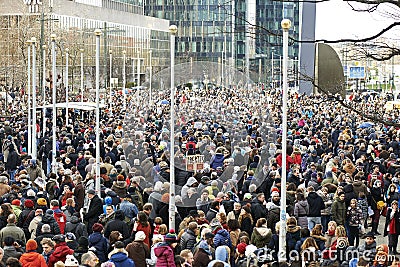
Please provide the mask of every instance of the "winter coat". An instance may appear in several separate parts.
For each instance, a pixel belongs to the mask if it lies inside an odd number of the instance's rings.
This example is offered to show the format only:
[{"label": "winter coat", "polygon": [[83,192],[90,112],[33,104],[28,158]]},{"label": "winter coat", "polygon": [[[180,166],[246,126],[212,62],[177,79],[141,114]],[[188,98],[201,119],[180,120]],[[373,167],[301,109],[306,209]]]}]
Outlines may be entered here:
[{"label": "winter coat", "polygon": [[251,234],[253,227],[252,220],[251,222],[251,217],[249,215],[245,216],[242,220],[240,225],[240,229],[241,231],[245,231],[246,233]]},{"label": "winter coat", "polygon": [[102,201],[96,194],[90,201],[90,203],[86,214],[84,214],[84,221],[85,219],[88,223],[87,228],[90,233],[92,230],[92,226],[99,221],[99,217],[103,212]]},{"label": "winter coat", "polygon": [[359,192],[364,192],[365,196],[369,195],[368,194],[367,186],[361,181],[354,181],[352,185],[353,185],[353,189],[357,199],[359,197]]},{"label": "winter coat", "polygon": [[80,210],[83,206],[84,205],[85,191],[83,184],[83,183],[79,182],[81,183],[76,184],[74,188],[74,195],[76,199],[77,209]]},{"label": "winter coat", "polygon": [[81,236],[88,237],[87,228],[86,230],[86,225],[80,222],[80,219],[76,216],[71,216],[71,218],[70,222],[67,222],[65,228],[65,233],[67,233],[69,232],[74,233],[77,241]]},{"label": "winter coat", "polygon": [[60,207],[53,207],[54,217],[59,226],[62,235],[63,234],[64,234],[65,227],[67,220],[66,215],[58,208]]},{"label": "winter coat", "polygon": [[267,224],[268,228],[272,230],[272,233],[275,233],[275,226],[280,220],[280,208],[274,208],[270,210],[269,211],[267,219]]},{"label": "winter coat", "polygon": [[348,184],[344,186],[343,190],[345,193],[345,200],[346,206],[350,206],[350,202],[352,199],[356,199],[358,198],[358,194],[357,196],[354,191],[353,186],[352,184]]},{"label": "winter coat", "polygon": [[318,247],[319,250],[322,251],[325,249],[325,243],[327,240],[328,239],[323,236],[317,235],[311,235],[311,236],[315,241],[317,243]]},{"label": "winter coat", "polygon": [[321,217],[321,209],[322,211],[325,207],[325,204],[322,198],[315,192],[310,192],[307,197],[307,201],[309,206],[309,211],[308,216],[311,217]]},{"label": "winter coat", "polygon": [[270,241],[272,236],[272,230],[266,227],[256,227],[251,235],[251,244],[255,245],[257,248],[261,248],[267,246],[267,243],[268,245]]},{"label": "winter coat", "polygon": [[193,260],[192,267],[207,267],[209,263],[211,260],[209,257],[209,256],[204,250],[199,248],[197,252],[195,254]]},{"label": "winter coat", "polygon": [[146,258],[150,258],[150,250],[149,248],[144,242],[140,241],[135,241],[131,243],[125,248],[128,253],[129,258],[133,259],[136,267],[146,267]]},{"label": "winter coat", "polygon": [[95,253],[99,259],[100,262],[104,262],[107,261],[108,242],[108,241],[101,233],[97,232],[93,232],[89,237],[88,239],[89,243],[89,248],[92,247],[93,247],[96,249]]},{"label": "winter coat", "polygon": [[[389,231],[388,230],[389,224],[390,226],[392,209],[390,206],[387,210],[385,223],[384,232],[384,236],[388,235]],[[395,225],[396,233],[400,233],[400,213],[398,209],[394,214],[393,218],[395,221]]]},{"label": "winter coat", "polygon": [[211,159],[210,163],[210,167],[214,170],[215,170],[219,167],[223,167],[223,162],[225,158],[223,154],[221,153],[216,153]]},{"label": "winter coat", "polygon": [[309,213],[309,206],[307,201],[305,200],[301,201],[297,201],[299,202],[295,203],[294,210],[294,215],[297,220],[298,225],[303,228],[307,228],[308,227],[308,223],[307,216]]},{"label": "winter coat", "polygon": [[39,222],[36,230],[36,236],[38,236],[42,233],[41,230],[41,229],[44,224],[48,224],[50,226],[51,232],[54,235],[61,234],[61,231],[59,225],[56,221],[53,215],[45,213],[47,214],[43,215],[42,220],[43,221]]},{"label": "winter coat", "polygon": [[35,216],[35,210],[31,209],[25,208],[20,215],[18,219],[17,226],[23,229],[24,232],[26,237],[29,238],[30,236],[29,229],[28,231],[29,225],[30,223]]},{"label": "winter coat", "polygon": [[133,260],[129,258],[127,254],[124,252],[117,249],[117,250],[112,251],[109,255],[110,260],[109,261],[113,263],[114,263],[115,267],[133,267],[137,266]]},{"label": "winter coat", "polygon": [[253,220],[256,221],[261,218],[266,218],[267,216],[267,210],[265,206],[256,198],[252,200],[251,206],[252,216],[253,216]]},{"label": "winter coat", "polygon": [[126,181],[115,181],[112,186],[111,188],[120,198],[124,198],[126,196],[127,192],[127,185]]},{"label": "winter coat", "polygon": [[323,200],[325,204],[325,208],[321,210],[321,216],[326,215],[331,215],[331,206],[333,202],[333,194],[329,193],[325,195],[320,191],[318,191],[318,193],[321,197]]},{"label": "winter coat", "polygon": [[36,252],[28,252],[28,253],[21,254],[23,255],[19,259],[23,267],[47,267],[46,261],[42,255]]},{"label": "winter coat", "polygon": [[56,245],[54,251],[50,256],[49,259],[48,263],[48,267],[53,267],[56,262],[60,261],[65,262],[66,258],[67,255],[71,255],[75,252],[67,246],[66,242],[62,242],[57,244]]},{"label": "winter coat", "polygon": [[8,223],[6,227],[0,230],[0,244],[3,244],[4,238],[9,236],[14,238],[16,240],[21,240],[24,242],[26,242],[25,234],[23,230],[12,223]]},{"label": "winter coat", "polygon": [[215,235],[214,240],[214,247],[216,248],[223,245],[227,246],[230,248],[232,248],[232,242],[230,238],[230,236],[227,230],[223,229],[220,230],[219,229]]},{"label": "winter coat", "polygon": [[13,246],[5,246],[3,247],[4,251],[3,262],[6,262],[8,258],[12,257],[15,258],[19,259],[21,257],[22,253],[16,250],[17,249]]},{"label": "winter coat", "polygon": [[196,234],[190,229],[186,229],[180,239],[180,244],[181,250],[187,249],[192,250],[192,249],[196,243]]},{"label": "winter coat", "polygon": [[110,221],[105,225],[104,232],[104,236],[108,239],[112,231],[119,231],[122,235],[124,239],[130,238],[128,237],[130,236],[129,229],[127,223],[124,222],[125,217],[122,211],[121,210],[117,210],[115,213],[115,219]]},{"label": "winter coat", "polygon": [[333,202],[332,207],[332,220],[336,222],[339,225],[344,225],[346,218],[346,206],[345,201],[342,201],[338,199],[337,199]]},{"label": "winter coat", "polygon": [[348,222],[350,226],[357,226],[363,224],[362,218],[363,220],[362,210],[358,207],[354,208],[348,207],[347,212],[347,222]]},{"label": "winter coat", "polygon": [[172,248],[166,243],[160,243],[154,250],[155,256],[158,258],[156,263],[156,267],[176,267],[174,259],[174,253]]}]

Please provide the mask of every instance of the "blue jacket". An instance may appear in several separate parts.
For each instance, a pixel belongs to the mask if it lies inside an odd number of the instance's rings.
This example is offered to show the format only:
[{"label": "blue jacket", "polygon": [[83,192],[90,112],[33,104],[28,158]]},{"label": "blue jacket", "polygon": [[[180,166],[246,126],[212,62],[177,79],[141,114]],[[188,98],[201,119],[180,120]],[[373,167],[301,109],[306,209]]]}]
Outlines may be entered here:
[{"label": "blue jacket", "polygon": [[227,230],[223,229],[219,230],[218,231],[215,235],[214,240],[215,249],[216,248],[219,246],[225,246],[223,245],[230,247],[228,248],[232,248],[232,242],[230,236],[230,235]]},{"label": "blue jacket", "polygon": [[135,267],[135,264],[133,260],[129,258],[127,254],[123,252],[117,252],[115,253],[111,252],[110,254],[111,256],[109,261],[115,264],[116,267]]},{"label": "blue jacket", "polygon": [[91,234],[88,239],[89,241],[89,248],[92,247],[93,247],[97,250],[95,252],[96,256],[100,259],[98,260],[103,263],[103,262],[107,261],[107,256],[106,254],[108,250],[108,241],[102,234],[98,232],[95,232]]},{"label": "blue jacket", "polygon": [[216,153],[212,158],[210,162],[210,167],[215,170],[216,169],[218,168],[216,167],[223,167],[223,162],[225,158],[224,155],[220,153]]}]

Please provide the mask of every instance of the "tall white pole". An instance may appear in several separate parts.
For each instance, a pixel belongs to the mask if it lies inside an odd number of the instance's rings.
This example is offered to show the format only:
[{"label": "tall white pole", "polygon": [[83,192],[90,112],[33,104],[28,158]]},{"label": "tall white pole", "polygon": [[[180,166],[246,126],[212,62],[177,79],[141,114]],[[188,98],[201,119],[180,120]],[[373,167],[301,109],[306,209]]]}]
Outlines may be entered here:
[{"label": "tall white pole", "polygon": [[152,50],[150,50],[149,53],[149,66],[150,70],[149,77],[149,103],[151,108],[152,104]]},{"label": "tall white pole", "polygon": [[81,78],[80,76],[81,80],[81,102],[83,102],[84,90],[84,72],[83,59],[84,61],[83,55],[84,49],[80,49],[81,63]]},{"label": "tall white pole", "polygon": [[28,145],[28,155],[31,155],[32,153],[32,141],[31,114],[31,40],[29,40],[28,42],[27,40],[28,48],[28,74],[27,72],[28,80],[28,93],[27,91],[28,97],[27,101],[28,109],[28,120],[27,124],[28,130],[28,141],[27,139]]},{"label": "tall white pole", "polygon": [[36,112],[36,78],[37,74],[36,67],[36,39],[34,36],[32,39],[31,37],[32,51],[32,107],[32,155],[32,159],[36,160],[37,156],[37,136],[36,117],[37,113]]},{"label": "tall white pole", "polygon": [[274,83],[274,52],[272,52],[271,63],[271,68],[272,84],[272,89],[273,89],[275,88]]},{"label": "tall white pole", "polygon": [[288,31],[291,26],[291,21],[287,19],[283,19],[281,24],[283,31],[283,59],[282,63],[283,79],[282,114],[282,164],[281,187],[281,197],[280,202],[281,208],[280,221],[281,225],[279,235],[279,254],[278,256],[279,262],[286,262],[286,200],[286,178],[287,172],[286,168],[287,146],[287,109],[288,87],[288,46]]},{"label": "tall white pole", "polygon": [[138,51],[137,64],[137,86],[140,86],[140,65],[141,67],[140,60],[140,54]]},{"label": "tall white pole", "polygon": [[65,80],[66,104],[66,126],[70,125],[69,124],[69,110],[68,106],[69,102],[69,82],[68,78],[69,62],[69,50],[70,49],[66,48],[66,69]]},{"label": "tall white pole", "polygon": [[45,45],[43,45],[43,52],[42,50],[43,56],[43,66],[42,85],[42,98],[43,111],[42,119],[43,117],[42,125],[43,123],[42,132],[42,137],[46,136],[45,135],[46,129],[46,107],[45,109],[46,101],[46,50],[47,46]]},{"label": "tall white pole", "polygon": [[126,83],[126,52],[124,49],[123,54],[123,83],[122,87],[123,99],[123,108],[126,114],[126,99],[127,101],[126,92],[126,87],[125,89]]},{"label": "tall white pole", "polygon": [[95,62],[96,60],[96,83],[95,81],[96,87],[96,171],[95,188],[97,193],[99,197],[101,197],[100,184],[100,107],[99,103],[100,77],[100,36],[103,32],[99,29],[96,29],[94,33],[96,37],[96,57]]},{"label": "tall white pole", "polygon": [[175,93],[174,76],[175,54],[175,36],[177,32],[177,26],[172,24],[169,28],[170,34],[170,46],[171,68],[171,81],[170,104],[170,187],[169,210],[169,229],[175,229],[175,209],[176,211],[175,202],[175,176],[174,155],[174,140],[175,132],[174,134],[175,118],[175,109],[174,111],[175,103]]},{"label": "tall white pole", "polygon": [[112,77],[112,50],[110,50],[109,53],[110,60],[109,65],[110,63],[109,71],[110,81],[109,85],[110,87],[109,104],[109,111],[111,115],[112,113],[112,85],[111,81]]},{"label": "tall white pole", "polygon": [[56,112],[57,114],[56,105],[56,90],[57,86],[56,59],[56,34],[51,34],[52,48],[52,171],[53,173],[57,173],[56,166],[56,139],[57,135],[56,134]]}]

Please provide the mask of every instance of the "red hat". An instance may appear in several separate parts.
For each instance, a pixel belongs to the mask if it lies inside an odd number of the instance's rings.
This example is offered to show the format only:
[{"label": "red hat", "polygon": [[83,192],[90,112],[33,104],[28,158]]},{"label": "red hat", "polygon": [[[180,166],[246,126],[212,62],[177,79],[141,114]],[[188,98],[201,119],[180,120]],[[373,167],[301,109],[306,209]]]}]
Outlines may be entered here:
[{"label": "red hat", "polygon": [[242,242],[243,243],[239,243],[237,246],[237,249],[239,254],[245,254],[247,244]]},{"label": "red hat", "polygon": [[16,206],[20,206],[21,204],[20,200],[16,199],[14,199],[11,203],[11,204]]},{"label": "red hat", "polygon": [[32,200],[28,199],[24,202],[25,207],[29,208],[33,208],[34,206],[34,202]]},{"label": "red hat", "polygon": [[35,240],[31,239],[27,241],[26,246],[26,251],[33,251],[37,249],[38,247],[37,242]]},{"label": "red hat", "polygon": [[92,228],[93,232],[100,232],[104,229],[103,225],[99,223],[95,223]]},{"label": "red hat", "polygon": [[274,192],[278,192],[279,194],[279,189],[276,187],[275,187],[271,189],[271,193]]}]

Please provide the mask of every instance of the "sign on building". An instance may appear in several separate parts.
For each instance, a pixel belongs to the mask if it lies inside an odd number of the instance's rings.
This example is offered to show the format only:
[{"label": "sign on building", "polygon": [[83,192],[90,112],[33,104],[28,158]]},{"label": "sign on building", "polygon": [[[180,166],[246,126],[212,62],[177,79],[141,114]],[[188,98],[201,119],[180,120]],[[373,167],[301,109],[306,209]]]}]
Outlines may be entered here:
[{"label": "sign on building", "polygon": [[364,79],[365,77],[365,67],[360,67],[350,66],[349,71],[349,78],[354,79]]},{"label": "sign on building", "polygon": [[204,167],[204,155],[189,155],[191,156],[186,156],[186,170],[189,171],[195,171],[202,170]]}]

